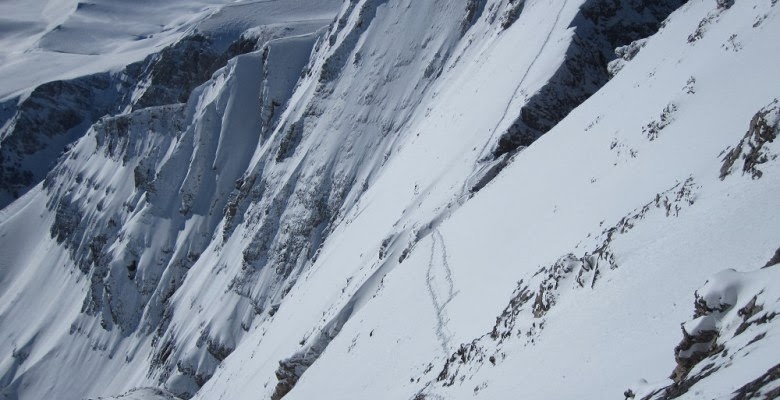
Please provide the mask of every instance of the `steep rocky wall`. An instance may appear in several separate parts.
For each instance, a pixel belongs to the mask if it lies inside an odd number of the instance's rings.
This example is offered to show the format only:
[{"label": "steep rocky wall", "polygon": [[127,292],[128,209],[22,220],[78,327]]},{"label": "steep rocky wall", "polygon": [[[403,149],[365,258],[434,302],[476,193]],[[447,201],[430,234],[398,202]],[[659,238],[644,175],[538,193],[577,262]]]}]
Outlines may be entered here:
[{"label": "steep rocky wall", "polygon": [[530,96],[512,125],[503,134],[498,141],[492,155],[497,158],[504,154],[513,152],[520,148],[528,146],[558,123],[570,112],[602,87],[609,80],[608,63],[615,58],[614,50],[655,33],[660,27],[666,17],[685,2],[681,0],[654,2],[646,2],[631,0],[589,0],[581,6],[580,12],[571,25],[574,30],[574,38],[567,52],[565,61],[550,80],[538,91]]}]

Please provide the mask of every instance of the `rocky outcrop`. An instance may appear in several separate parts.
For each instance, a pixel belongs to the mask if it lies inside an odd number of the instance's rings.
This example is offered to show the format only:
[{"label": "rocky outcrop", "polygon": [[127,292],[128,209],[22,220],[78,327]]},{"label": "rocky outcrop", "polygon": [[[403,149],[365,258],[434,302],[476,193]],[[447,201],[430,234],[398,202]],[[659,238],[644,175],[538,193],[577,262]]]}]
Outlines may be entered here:
[{"label": "rocky outcrop", "polygon": [[[349,57],[355,49],[361,36],[368,28],[375,17],[379,7],[387,2],[387,0],[366,0],[357,12],[357,19],[353,26],[338,30],[334,29],[331,38],[331,46],[336,45],[331,53],[325,61],[321,69],[319,77],[319,81],[321,85],[325,85],[337,79],[348,61]],[[343,38],[337,45],[337,37],[343,34]],[[355,5],[353,1],[348,12],[351,12]],[[349,17],[350,14],[345,13],[342,17]],[[342,18],[344,26],[346,26],[346,20]]]},{"label": "rocky outcrop", "polygon": [[210,36],[200,33],[195,33],[186,37],[174,44],[138,63],[128,66],[128,70],[143,80],[141,87],[142,94],[133,101],[133,109],[138,109],[169,104],[186,103],[192,90],[209,79],[216,70],[225,66],[228,60],[236,56],[256,50],[258,45],[258,38],[247,35],[243,35],[231,43],[227,50],[221,49]]},{"label": "rocky outcrop", "polygon": [[610,77],[613,77],[622,70],[626,63],[632,60],[639,52],[643,48],[647,41],[647,38],[643,38],[634,41],[626,45],[617,47],[615,50],[616,59],[608,63],[608,67],[607,67]]},{"label": "rocky outcrop", "polygon": [[[494,159],[529,145],[549,130],[606,83],[610,78],[608,64],[615,58],[614,49],[623,47],[653,34],[659,29],[663,20],[685,2],[680,0],[670,0],[655,2],[638,2],[618,0],[590,0],[584,4],[572,24],[576,34],[566,54],[566,59],[548,82],[538,91],[529,98],[510,127],[502,134],[493,151]],[[522,1],[518,0],[514,7],[522,6]]]},{"label": "rocky outcrop", "polygon": [[763,365],[769,370],[730,393],[732,399],[765,398],[776,398],[780,393],[776,388],[776,383],[780,378],[777,365],[767,364],[767,360],[746,359],[761,341],[766,340],[767,334],[776,322],[775,318],[778,314],[777,291],[769,285],[780,270],[775,266],[750,272],[722,271],[711,278],[694,295],[693,318],[681,325],[683,338],[674,349],[674,356],[677,364],[671,376],[672,384],[644,390],[644,394],[637,391],[637,397],[646,400],[659,400],[674,399],[690,393],[711,379],[717,380],[721,374],[727,375],[732,368],[745,368],[745,361],[754,369]]},{"label": "rocky outcrop", "polygon": [[775,265],[780,264],[780,248],[778,248],[770,259],[764,266],[763,268],[767,268]]},{"label": "rocky outcrop", "polygon": [[502,15],[500,19],[501,28],[506,29],[513,25],[519,18],[522,12],[525,5],[525,0],[508,0],[508,4],[506,9]]},{"label": "rocky outcrop", "polygon": [[49,82],[38,87],[16,106],[14,114],[0,131],[1,144],[0,149],[0,207],[4,207],[14,199],[19,197],[44,177],[59,155],[66,150],[68,145],[85,133],[89,126],[105,114],[118,112],[123,93],[131,87],[133,81],[122,74],[114,73],[101,73],[70,80]]},{"label": "rocky outcrop", "polygon": [[461,27],[461,31],[463,35],[464,33],[480,19],[485,9],[486,4],[488,0],[468,0],[466,6],[466,14],[463,21]]},{"label": "rocky outcrop", "polygon": [[777,159],[778,155],[770,150],[770,145],[777,137],[780,130],[780,102],[775,98],[771,103],[761,109],[752,117],[747,131],[743,138],[732,148],[724,150],[725,154],[722,159],[723,163],[720,172],[720,179],[722,180],[732,173],[735,168],[741,169],[743,175],[748,174],[753,179],[760,179],[764,173],[758,168],[763,164]]},{"label": "rocky outcrop", "polygon": [[[482,365],[497,365],[510,355],[503,349],[510,343],[520,343],[526,346],[533,345],[545,327],[547,314],[552,311],[562,295],[573,295],[574,291],[594,289],[606,273],[619,267],[612,249],[612,243],[620,236],[628,233],[651,213],[659,213],[668,218],[676,218],[683,209],[695,204],[697,184],[690,178],[656,195],[654,199],[643,206],[634,210],[596,235],[588,235],[587,241],[591,241],[592,251],[565,254],[552,264],[541,267],[531,276],[519,281],[506,307],[497,317],[491,331],[467,343],[461,344],[445,361],[440,371],[435,377],[431,377],[418,394],[424,396],[433,393],[434,397],[439,395],[438,391],[469,379]],[[708,336],[689,335],[685,344],[681,344],[679,352],[680,358],[698,360],[701,346],[710,343]],[[424,375],[432,371],[432,366]]]}]

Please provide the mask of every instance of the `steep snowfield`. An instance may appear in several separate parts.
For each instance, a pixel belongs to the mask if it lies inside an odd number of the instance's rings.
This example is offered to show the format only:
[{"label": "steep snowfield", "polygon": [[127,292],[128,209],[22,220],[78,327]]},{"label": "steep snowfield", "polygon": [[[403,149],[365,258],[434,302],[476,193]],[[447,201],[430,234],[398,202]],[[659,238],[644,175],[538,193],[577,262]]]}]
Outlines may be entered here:
[{"label": "steep snowfield", "polygon": [[[210,32],[212,38],[258,37],[258,45],[234,57],[180,103],[158,74],[122,90],[134,99],[120,115],[103,117],[57,161],[43,182],[0,212],[0,394],[9,399],[113,397],[133,399],[354,398],[456,399],[461,398],[772,398],[777,396],[777,264],[780,259],[780,179],[775,138],[780,127],[779,85],[775,67],[780,24],[776,1],[688,1],[668,17],[655,35],[637,42],[675,2],[655,2],[652,10],[641,2],[516,0],[478,1],[347,0],[327,32],[316,23],[333,15],[333,3],[296,1],[229,4],[170,3],[171,13],[144,17],[152,6],[128,11],[128,21],[90,46],[71,39],[102,31],[127,5],[112,1],[27,7],[2,25],[4,30],[28,38],[34,54],[58,51],[74,53],[156,52],[176,35],[152,29],[151,25]],[[67,68],[2,89],[12,94],[64,76]],[[608,69],[617,75],[602,87],[607,69],[603,46],[627,45]],[[12,81],[18,72],[5,54],[0,79]],[[158,44],[143,48],[123,39],[140,35]],[[305,27],[289,28],[296,14],[305,16]],[[113,66],[81,64],[92,74]],[[525,147],[548,123],[555,127]],[[292,34],[274,34],[274,20]],[[561,121],[556,120],[594,93]]]},{"label": "steep snowfield", "polygon": [[[350,222],[331,236],[313,269],[292,290],[272,325],[248,337],[200,393],[199,398],[242,398],[254,393],[269,393],[274,381],[275,360],[288,357],[318,334],[304,318],[321,318],[323,324],[344,306],[352,308],[350,319],[286,398],[310,398],[325,392],[334,398],[410,398],[419,392],[430,398],[509,398],[616,398],[642,380],[661,383],[675,367],[673,349],[681,338],[679,324],[691,318],[693,293],[710,275],[724,269],[753,270],[765,265],[779,244],[777,208],[780,197],[774,150],[760,169],[766,172],[757,180],[738,171],[720,181],[723,151],[735,146],[748,130],[753,116],[776,99],[778,91],[771,60],[778,31],[776,9],[770,2],[740,3],[727,10],[716,10],[715,1],[690,2],[675,14],[618,76],[547,135],[520,153],[500,176],[439,226],[435,207],[425,207],[451,185],[446,176],[468,160],[468,132],[496,120],[496,105],[508,103],[499,88],[485,86],[500,75],[476,72],[507,66],[498,53],[476,58],[461,82],[454,77],[430,105],[430,111],[408,128],[421,134],[407,139],[363,197],[365,206],[355,210]],[[689,391],[694,398],[724,397],[777,363],[773,342],[766,341],[765,357],[744,364],[722,384]],[[408,257],[397,266],[397,253],[383,262],[378,250],[383,233],[368,237],[396,220],[421,232]],[[460,346],[489,333],[521,280],[526,283],[530,302],[522,306],[503,341],[486,337],[454,355]],[[549,292],[533,304],[545,275],[534,275],[571,252],[576,259],[589,254],[588,264],[572,262],[560,278],[543,280]],[[710,21],[702,38],[690,44],[688,39],[704,18]],[[409,203],[412,182],[418,185],[422,200]],[[549,14],[529,19],[528,24],[554,20]],[[346,293],[325,294],[328,281]],[[532,7],[541,3],[528,3],[522,15],[531,17]],[[451,353],[448,373],[440,374]]]}]

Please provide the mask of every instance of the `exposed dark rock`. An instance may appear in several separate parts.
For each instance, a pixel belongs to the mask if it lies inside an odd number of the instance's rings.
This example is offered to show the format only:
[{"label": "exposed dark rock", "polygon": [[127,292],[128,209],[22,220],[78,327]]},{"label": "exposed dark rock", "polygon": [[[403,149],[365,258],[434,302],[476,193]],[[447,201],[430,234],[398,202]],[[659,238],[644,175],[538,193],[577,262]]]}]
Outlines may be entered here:
[{"label": "exposed dark rock", "polygon": [[[608,63],[615,58],[614,49],[654,34],[660,27],[663,20],[673,11],[683,4],[683,0],[670,0],[654,2],[638,2],[622,0],[589,0],[581,7],[580,12],[572,24],[576,34],[567,52],[565,61],[542,88],[528,99],[514,122],[500,138],[493,152],[494,158],[512,152],[521,147],[527,146],[551,129],[575,108],[587,99],[609,80]],[[523,2],[519,1],[514,6],[518,6]]]},{"label": "exposed dark rock", "polygon": [[55,238],[58,243],[63,243],[67,240],[77,235],[77,232],[81,229],[80,224],[83,218],[83,216],[80,210],[66,198],[64,198],[57,204],[56,208],[54,221],[50,229],[51,238]]},{"label": "exposed dark rock", "polygon": [[272,400],[279,400],[292,390],[300,378],[306,371],[320,356],[331,342],[338,334],[351,315],[354,309],[354,298],[323,328],[319,332],[307,345],[290,357],[279,362],[279,366],[275,374],[278,380],[277,384],[271,397]]},{"label": "exposed dark rock", "polygon": [[[43,179],[50,166],[67,146],[85,133],[89,126],[104,114],[119,112],[117,103],[121,97],[121,92],[129,87],[121,74],[101,73],[64,81],[53,81],[39,86],[23,101],[17,107],[14,115],[0,135],[2,142],[0,149],[0,191],[6,192],[11,198],[17,198]],[[7,205],[0,200],[0,207]]]},{"label": "exposed dark rock", "polygon": [[511,298],[508,305],[496,319],[496,323],[490,333],[490,337],[494,340],[502,340],[510,337],[514,328],[516,319],[525,304],[533,298],[534,293],[529,290],[528,286],[524,286],[521,279]]},{"label": "exposed dark rock", "polygon": [[695,31],[688,36],[687,41],[688,43],[692,44],[703,38],[708,29],[710,24],[715,20],[716,20],[722,10],[718,9],[717,11],[710,13],[699,22]]},{"label": "exposed dark rock", "polygon": [[[735,348],[729,341],[733,338],[741,335],[754,325],[761,325],[769,322],[776,316],[775,312],[764,310],[762,294],[765,290],[760,290],[745,303],[745,293],[735,293],[735,288],[740,286],[732,283],[733,275],[722,279],[716,278],[702,289],[705,294],[695,293],[693,320],[682,325],[683,337],[679,345],[675,347],[675,358],[677,365],[670,378],[674,380],[673,384],[658,389],[644,396],[643,400],[649,399],[660,400],[674,399],[684,395],[702,380],[722,369],[731,367],[735,355],[742,352],[746,355],[759,348],[745,349],[766,338],[768,332],[759,330],[746,344],[740,340]],[[733,393],[734,399],[762,398],[780,398],[780,390],[762,392],[763,388],[770,383],[780,378],[779,367],[775,366],[766,373]],[[733,313],[736,305],[732,302],[739,302],[743,305]],[[736,324],[740,323],[735,330],[733,336],[728,333]]]},{"label": "exposed dark rock", "polygon": [[780,126],[780,101],[776,99],[755,114],[750,121],[748,131],[736,146],[728,151],[722,159],[723,163],[720,172],[720,179],[722,180],[729,175],[737,162],[742,160],[742,174],[749,174],[754,179],[762,178],[763,172],[758,168],[763,164],[778,157],[767,149],[768,143],[772,143],[777,137]]},{"label": "exposed dark rock", "polygon": [[[387,2],[387,0],[367,0],[362,6],[359,12],[358,19],[355,25],[345,36],[340,44],[325,61],[322,67],[319,78],[319,82],[323,85],[333,81],[339,77],[348,61],[350,55],[356,48],[359,38],[368,28],[376,15],[376,12],[379,6]],[[331,45],[335,45],[335,31],[331,38]],[[355,7],[350,2],[350,8]]]},{"label": "exposed dark rock", "polygon": [[[0,149],[0,192],[4,192],[10,200],[17,198],[43,179],[58,156],[69,145],[85,134],[88,128],[104,116],[117,114],[134,101],[131,97],[133,87],[141,82],[148,86],[142,96],[131,106],[135,109],[186,102],[192,90],[209,79],[214,72],[225,65],[231,57],[255,50],[257,39],[241,36],[225,50],[216,48],[208,37],[201,34],[195,34],[186,37],[175,44],[143,60],[127,66],[122,72],[93,74],[69,80],[48,82],[35,88],[29,96],[16,107],[10,102],[4,103],[0,109],[0,120],[11,121],[0,135],[3,139]],[[8,204],[0,198],[0,208]]]},{"label": "exposed dark rock", "polygon": [[525,4],[525,0],[508,0],[509,2],[508,6],[506,10],[502,16],[500,20],[502,29],[507,29],[517,21],[522,13]]},{"label": "exposed dark rock", "polygon": [[276,162],[281,162],[293,155],[302,138],[303,132],[303,119],[302,119],[292,124],[285,130],[280,142],[276,157]]},{"label": "exposed dark rock", "polygon": [[763,374],[757,378],[741,387],[734,392],[733,400],[745,400],[759,398],[767,400],[780,398],[780,386],[765,392],[762,390],[770,384],[780,379],[780,364],[777,364],[768,370]]},{"label": "exposed dark rock", "polygon": [[707,368],[703,368],[701,372],[694,375],[687,376],[683,379],[667,387],[660,389],[645,396],[640,400],[670,400],[678,398],[686,393],[696,384],[719,370],[720,368],[710,364]]},{"label": "exposed dark rock", "polygon": [[685,379],[692,368],[701,361],[710,356],[719,352],[716,342],[718,337],[718,330],[707,330],[689,333],[682,327],[683,339],[674,349],[675,359],[677,366],[673,372],[671,377],[677,384]]},{"label": "exposed dark rock", "polygon": [[617,47],[615,50],[615,54],[618,58],[612,61],[608,65],[608,70],[610,77],[614,77],[624,66],[626,62],[633,60],[646,43],[648,39],[645,38],[634,41],[624,46]]},{"label": "exposed dark rock", "polygon": [[278,380],[278,382],[271,397],[272,400],[279,400],[291,391],[305,371],[310,367],[314,360],[300,357],[279,361],[279,367],[275,373]]},{"label": "exposed dark rock", "polygon": [[226,52],[216,46],[211,38],[202,34],[197,33],[187,36],[175,44],[164,49],[160,52],[128,68],[145,70],[149,86],[133,106],[134,109],[177,103],[185,103],[193,89],[209,79],[215,71],[224,66],[230,58],[256,50],[257,40],[242,36],[232,43]]},{"label": "exposed dark rock", "polygon": [[772,266],[775,265],[780,264],[780,248],[778,248],[770,259],[763,267],[763,268],[767,268]]},{"label": "exposed dark rock", "polygon": [[461,34],[465,34],[466,31],[477,22],[482,15],[484,11],[487,0],[467,0],[466,9],[466,15],[463,22],[461,26]]},{"label": "exposed dark rock", "polygon": [[669,103],[661,112],[657,120],[653,120],[642,128],[642,133],[651,141],[653,141],[659,137],[660,132],[673,122],[677,111],[677,106],[673,103]]},{"label": "exposed dark rock", "polygon": [[209,338],[206,343],[207,347],[206,348],[209,354],[211,354],[216,360],[220,362],[224,360],[234,351],[233,347],[223,344],[214,339]]},{"label": "exposed dark rock", "polygon": [[[475,183],[471,186],[470,191],[471,193],[475,193],[481,190],[486,186],[510,163],[511,159],[510,154],[507,153],[496,158],[491,165],[479,173],[478,178]],[[516,151],[520,151],[519,147]]]},{"label": "exposed dark rock", "polygon": [[455,365],[464,365],[472,361],[479,363],[483,363],[486,358],[485,350],[478,343],[479,339],[476,339],[470,343],[463,344],[447,359],[443,368],[437,376],[436,381],[441,382],[443,386],[451,386],[455,384],[459,374],[459,368]]},{"label": "exposed dark rock", "polygon": [[728,9],[732,6],[734,5],[734,0],[715,0],[718,8],[721,9]]}]

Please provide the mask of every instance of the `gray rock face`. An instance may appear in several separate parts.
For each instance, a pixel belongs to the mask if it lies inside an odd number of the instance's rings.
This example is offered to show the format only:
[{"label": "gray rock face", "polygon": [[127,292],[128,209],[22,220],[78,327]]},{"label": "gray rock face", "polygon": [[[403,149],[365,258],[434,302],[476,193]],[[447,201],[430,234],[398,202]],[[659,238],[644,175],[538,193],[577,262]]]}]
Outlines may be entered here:
[{"label": "gray rock face", "polygon": [[720,172],[720,180],[724,179],[731,174],[735,166],[741,165],[742,175],[749,175],[754,179],[762,178],[763,172],[758,168],[764,163],[776,159],[778,155],[770,149],[780,130],[780,102],[775,98],[771,103],[759,110],[750,121],[748,131],[735,147],[729,149],[723,157],[723,162]]},{"label": "gray rock face", "polygon": [[577,33],[567,53],[565,61],[550,80],[536,93],[531,96],[515,121],[500,138],[493,152],[494,158],[529,145],[559,122],[570,112],[599,89],[609,80],[608,63],[615,57],[614,49],[651,35],[657,31],[666,17],[685,2],[678,0],[648,2],[621,0],[592,0],[585,3],[573,24]]},{"label": "gray rock face", "polygon": [[25,99],[20,102],[0,132],[0,208],[5,206],[43,178],[48,170],[66,146],[81,136],[95,120],[106,114],[118,112],[123,93],[130,88],[132,81],[122,74],[101,73],[68,81],[56,81],[39,86]]},{"label": "gray rock face", "polygon": [[184,38],[175,44],[149,57],[144,61],[128,66],[128,70],[142,72],[138,75],[145,80],[143,94],[133,102],[133,109],[140,109],[155,106],[178,103],[186,103],[193,89],[209,79],[214,72],[225,65],[228,60],[238,55],[243,54],[256,50],[258,37],[242,36],[238,38],[225,50],[219,48],[215,43],[214,39],[201,33],[196,33]]},{"label": "gray rock face", "polygon": [[[212,375],[216,366],[231,353],[236,343],[204,327],[196,343],[187,343],[171,322],[177,310],[171,301],[192,267],[215,237],[228,238],[253,202],[271,202],[262,217],[254,244],[244,251],[246,269],[224,291],[235,294],[250,311],[231,322],[236,338],[247,331],[255,318],[265,317],[293,282],[301,260],[312,257],[334,212],[328,198],[340,185],[326,181],[320,189],[301,194],[294,176],[278,194],[261,192],[271,178],[261,165],[257,175],[244,176],[256,147],[274,131],[281,117],[278,108],[287,103],[307,64],[318,34],[268,40],[259,50],[225,60],[227,65],[214,73],[202,63],[168,76],[177,69],[164,61],[183,59],[182,54],[168,54],[150,61],[151,72],[146,75],[150,84],[139,98],[147,102],[173,101],[173,104],[143,107],[117,116],[101,118],[47,176],[43,184],[55,217],[50,236],[67,249],[71,259],[89,282],[81,312],[98,320],[102,329],[126,337],[138,334],[151,335],[154,349],[148,372],[178,397],[190,398]],[[187,91],[174,85],[176,81],[202,74],[215,78],[192,90],[185,105],[178,100]],[[282,163],[295,152],[297,141],[290,141],[286,150],[277,137],[271,139]],[[208,46],[208,39],[196,38],[170,48],[169,52],[188,51],[195,45]],[[228,52],[253,49],[257,36],[234,44]],[[99,160],[103,167],[97,172],[86,160]],[[272,278],[268,284],[256,285],[266,272]],[[304,214],[288,211],[298,206],[306,210]],[[120,181],[106,180],[106,176],[126,177]],[[168,222],[166,227],[157,226],[160,218]],[[154,231],[155,241],[149,241],[149,230]],[[149,88],[162,95],[151,97]],[[265,287],[261,293],[253,289],[257,286]],[[303,125],[296,130],[300,140]]]},{"label": "gray rock face", "polygon": [[129,65],[122,72],[97,74],[64,81],[50,82],[37,87],[27,98],[4,102],[0,116],[7,121],[0,126],[0,207],[4,207],[43,179],[58,157],[73,142],[84,135],[90,126],[105,115],[114,115],[126,110],[186,102],[193,89],[207,80],[232,57],[254,50],[258,38],[250,36],[238,36],[227,49],[223,49],[208,36],[196,32],[142,61]]}]

